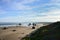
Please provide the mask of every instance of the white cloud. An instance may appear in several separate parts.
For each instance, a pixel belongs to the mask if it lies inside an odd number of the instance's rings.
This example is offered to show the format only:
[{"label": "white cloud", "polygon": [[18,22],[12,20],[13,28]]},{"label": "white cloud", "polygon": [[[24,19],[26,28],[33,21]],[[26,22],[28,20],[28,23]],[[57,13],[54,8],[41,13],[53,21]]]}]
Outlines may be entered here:
[{"label": "white cloud", "polygon": [[60,15],[60,9],[51,9],[51,10],[45,13],[45,14],[49,16],[49,15],[56,16]]},{"label": "white cloud", "polygon": [[[36,11],[37,14],[35,14],[35,12],[30,12],[30,13],[27,11],[28,14],[30,14],[31,13],[32,14],[25,17],[25,16],[16,16],[15,17],[13,16],[11,17],[11,16],[9,17],[0,18],[0,22],[47,22],[50,21],[50,22],[53,22],[53,21],[59,21],[60,20],[60,9],[54,9],[54,7],[52,7],[51,9],[50,8],[48,12],[43,12],[44,13],[38,14]],[[37,0],[25,0],[20,2],[16,2],[14,1],[14,2],[12,2],[12,4],[10,5],[10,8],[14,9],[14,10],[31,10],[32,8],[35,8],[30,6],[26,6],[24,4],[26,4],[26,3],[31,3]],[[39,7],[41,6],[41,7],[43,7],[45,6],[48,5],[48,6],[51,6],[51,5],[58,5],[59,6],[60,5],[59,0],[52,0],[51,2],[43,5],[38,6]],[[8,5],[11,3],[11,0],[3,0],[3,2],[7,2]],[[3,10],[0,10],[0,14],[3,14],[7,12]],[[46,15],[46,16],[36,16],[38,14],[38,15]],[[37,6],[36,6],[37,7]],[[22,12],[23,13],[23,12]],[[34,15],[35,14],[35,15]],[[33,17],[34,16],[34,17]]]},{"label": "white cloud", "polygon": [[18,0],[3,0],[1,1],[6,4],[3,5],[8,5],[6,6],[12,9],[10,10],[29,10],[33,8],[34,7],[27,6],[23,4],[26,4],[31,3],[37,0],[20,0],[22,1]]},{"label": "white cloud", "polygon": [[21,2],[25,4],[26,3],[31,3],[35,1],[39,1],[37,0],[24,0]]},{"label": "white cloud", "polygon": [[37,0],[3,0],[1,1],[9,3],[12,2],[16,2],[25,3],[23,4],[27,3],[31,3],[35,1],[39,1]]},{"label": "white cloud", "polygon": [[52,5],[56,5],[59,6],[60,4],[60,0],[51,0],[50,4]]},{"label": "white cloud", "polygon": [[41,16],[37,17],[39,16],[35,17],[26,16],[28,17],[21,16],[11,17],[0,18],[0,22],[52,22],[59,21],[60,20],[60,16],[53,16],[49,15],[51,16],[45,16],[39,17]]},{"label": "white cloud", "polygon": [[11,7],[12,9],[17,10],[28,10],[32,9],[32,7],[26,6],[20,3],[14,3]]},{"label": "white cloud", "polygon": [[[0,18],[0,22],[55,22],[55,21],[60,21],[60,10],[58,9],[51,10],[45,13],[42,13],[42,15],[46,15],[46,16],[36,16],[37,14],[35,14],[35,12],[31,12],[32,14],[27,15],[25,14],[26,16],[12,16],[12,17],[11,16],[9,17]],[[34,14],[33,13],[34,13]],[[39,15],[39,14],[38,14]]]},{"label": "white cloud", "polygon": [[32,18],[32,20],[30,21],[37,22],[55,22],[60,20],[60,16],[46,16],[44,17],[36,17]]},{"label": "white cloud", "polygon": [[60,0],[50,0],[54,3],[59,3],[60,1]]},{"label": "white cloud", "polygon": [[37,22],[38,19],[38,21],[43,22],[51,22],[60,21],[60,10],[58,9],[52,9],[54,10],[51,9],[50,11],[39,14],[42,15],[47,15],[45,16],[38,16],[34,18]]}]

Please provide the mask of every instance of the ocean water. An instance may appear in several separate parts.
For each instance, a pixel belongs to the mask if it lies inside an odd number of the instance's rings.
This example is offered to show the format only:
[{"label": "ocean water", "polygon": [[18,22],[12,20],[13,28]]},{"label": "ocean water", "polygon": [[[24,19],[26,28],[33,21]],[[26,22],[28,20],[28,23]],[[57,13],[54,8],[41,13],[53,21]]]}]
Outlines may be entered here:
[{"label": "ocean water", "polygon": [[16,23],[9,23],[1,22],[0,25],[0,27],[5,27],[12,26],[16,26],[18,24]]},{"label": "ocean water", "polygon": [[[8,23],[2,22],[4,23],[0,23],[0,27],[8,27],[15,26],[19,26],[19,23]],[[30,22],[23,22],[22,21],[21,26],[26,26],[27,27],[29,23]]]},{"label": "ocean water", "polygon": [[[15,26],[19,26],[19,23],[12,23],[0,22],[0,27],[8,27]],[[50,24],[52,22],[21,22],[21,26],[29,27],[28,26],[28,24],[30,23],[33,24],[31,23],[42,24]],[[31,26],[32,26],[32,25],[31,24]]]}]

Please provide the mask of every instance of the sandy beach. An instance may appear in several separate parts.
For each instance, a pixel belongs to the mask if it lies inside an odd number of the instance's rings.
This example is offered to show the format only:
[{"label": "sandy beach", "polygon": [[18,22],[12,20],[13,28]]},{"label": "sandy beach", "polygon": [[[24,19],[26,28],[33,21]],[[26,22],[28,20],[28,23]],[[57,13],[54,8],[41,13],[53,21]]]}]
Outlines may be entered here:
[{"label": "sandy beach", "polygon": [[9,27],[6,29],[0,28],[0,40],[21,40],[21,38],[26,37],[24,36],[28,35],[33,31],[37,29],[43,25],[39,26],[41,25],[38,25],[34,28],[36,29],[33,29],[30,27],[19,26],[17,27]]}]

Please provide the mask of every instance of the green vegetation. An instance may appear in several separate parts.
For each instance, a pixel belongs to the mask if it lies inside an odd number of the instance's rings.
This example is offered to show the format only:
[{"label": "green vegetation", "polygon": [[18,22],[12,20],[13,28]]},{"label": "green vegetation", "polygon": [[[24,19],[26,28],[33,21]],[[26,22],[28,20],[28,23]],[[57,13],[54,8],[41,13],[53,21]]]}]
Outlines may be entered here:
[{"label": "green vegetation", "polygon": [[49,25],[41,27],[42,28],[37,29],[33,34],[33,31],[30,35],[23,38],[21,39],[24,40],[59,40],[60,38],[60,22],[55,22],[57,23],[53,23]]}]

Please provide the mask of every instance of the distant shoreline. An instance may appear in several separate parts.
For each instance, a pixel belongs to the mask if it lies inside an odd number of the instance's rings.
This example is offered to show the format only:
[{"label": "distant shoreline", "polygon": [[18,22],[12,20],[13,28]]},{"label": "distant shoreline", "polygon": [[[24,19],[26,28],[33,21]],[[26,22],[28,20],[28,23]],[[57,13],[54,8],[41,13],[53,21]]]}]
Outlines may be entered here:
[{"label": "distant shoreline", "polygon": [[[11,26],[19,26],[19,23],[0,23],[0,27],[11,27]],[[45,24],[49,24],[53,22],[36,22],[36,24],[44,24],[45,25]],[[28,24],[29,24],[29,22],[26,22],[26,23],[25,22],[24,23],[21,23],[21,26],[26,26],[27,28]],[[31,24],[32,24],[32,23]],[[31,25],[32,26],[32,25]]]}]

